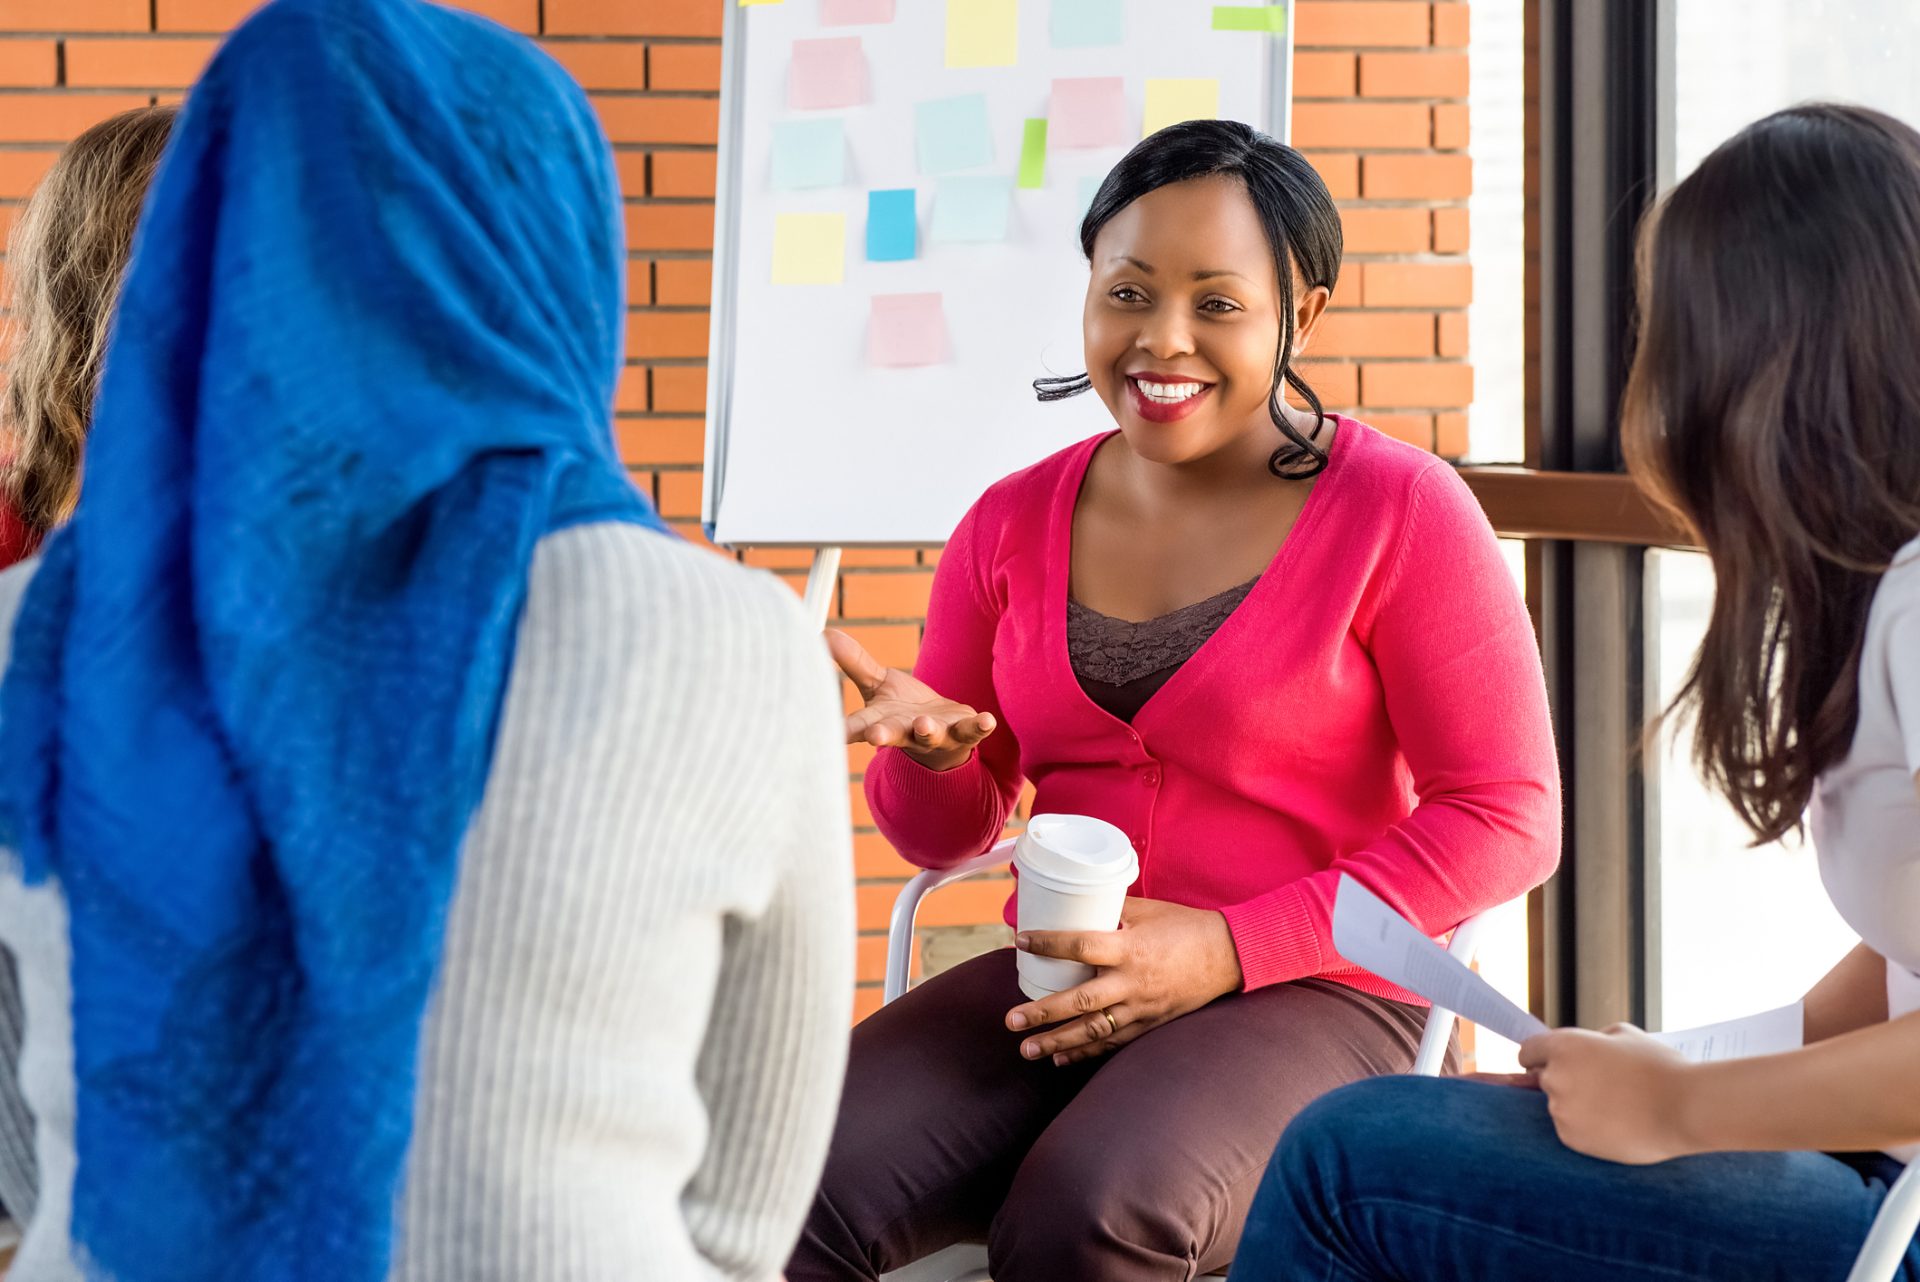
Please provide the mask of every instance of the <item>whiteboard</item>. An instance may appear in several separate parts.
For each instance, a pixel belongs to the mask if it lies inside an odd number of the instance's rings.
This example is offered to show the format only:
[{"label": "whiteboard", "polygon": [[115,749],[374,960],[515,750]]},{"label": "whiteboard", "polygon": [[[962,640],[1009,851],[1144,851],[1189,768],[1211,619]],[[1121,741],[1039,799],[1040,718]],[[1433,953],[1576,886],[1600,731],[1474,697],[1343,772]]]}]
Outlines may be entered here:
[{"label": "whiteboard", "polygon": [[[728,0],[725,22],[703,518],[712,539],[727,546],[943,543],[971,503],[995,480],[1114,424],[1095,394],[1043,405],[1032,395],[1033,378],[1082,372],[1082,313],[1089,271],[1077,240],[1088,191],[1141,135],[1148,79],[1211,79],[1219,83],[1219,114],[1287,138],[1292,23],[1284,36],[1212,29],[1212,0],[1122,0],[1122,43],[1095,47],[1052,48],[1050,0],[999,0],[1018,5],[1018,60],[1012,67],[947,68],[947,7],[994,0],[895,0],[891,23],[823,27],[822,0],[785,0],[742,7]],[[996,243],[936,243],[930,234],[939,177],[921,173],[916,151],[916,104],[975,93],[987,99],[993,162],[961,173],[1015,177],[1025,120],[1047,117],[1053,79],[1122,76],[1129,124],[1126,144],[1096,149],[1048,148],[1043,187],[1015,190],[1006,238]],[[943,362],[900,369],[870,365],[868,323],[873,296],[938,292],[948,339]],[[796,39],[859,37],[869,86],[865,104],[824,111],[799,111],[788,106],[790,64]],[[775,221],[782,214],[841,214],[846,220],[844,279],[840,284],[773,284]],[[842,185],[808,190],[774,189],[775,124],[830,117],[840,120],[846,140]],[[910,261],[867,262],[865,231],[869,190],[914,188],[919,246]]]}]

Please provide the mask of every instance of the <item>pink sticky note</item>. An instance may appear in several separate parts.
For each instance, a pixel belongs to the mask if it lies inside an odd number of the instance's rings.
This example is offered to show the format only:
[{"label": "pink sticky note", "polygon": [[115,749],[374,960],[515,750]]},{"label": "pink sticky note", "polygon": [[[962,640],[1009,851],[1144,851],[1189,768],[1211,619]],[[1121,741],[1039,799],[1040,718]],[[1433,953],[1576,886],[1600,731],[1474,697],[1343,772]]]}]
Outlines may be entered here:
[{"label": "pink sticky note", "polygon": [[873,295],[869,326],[869,364],[882,367],[908,367],[940,364],[949,359],[948,335],[942,307],[942,294],[936,293]]},{"label": "pink sticky note", "polygon": [[859,36],[795,40],[792,47],[788,100],[790,106],[797,109],[824,109],[855,106],[867,103],[869,96],[867,66]]},{"label": "pink sticky note", "polygon": [[1127,108],[1123,78],[1118,77],[1058,78],[1052,82],[1048,142],[1053,147],[1086,148],[1129,145],[1134,131],[1127,128]]},{"label": "pink sticky note", "polygon": [[877,24],[891,23],[894,19],[895,0],[822,0],[821,25],[826,26]]}]

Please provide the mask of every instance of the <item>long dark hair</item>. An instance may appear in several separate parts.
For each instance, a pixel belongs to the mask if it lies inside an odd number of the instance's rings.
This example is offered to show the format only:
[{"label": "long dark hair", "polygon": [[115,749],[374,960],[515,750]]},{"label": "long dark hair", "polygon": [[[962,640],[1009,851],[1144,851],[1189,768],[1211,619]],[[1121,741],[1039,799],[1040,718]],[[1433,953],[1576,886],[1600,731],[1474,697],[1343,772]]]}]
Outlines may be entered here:
[{"label": "long dark hair", "polygon": [[[1292,366],[1295,302],[1292,271],[1296,264],[1307,288],[1334,288],[1342,261],[1343,237],[1339,213],[1323,180],[1300,153],[1241,122],[1214,120],[1185,122],[1159,130],[1134,147],[1105,178],[1080,226],[1080,244],[1090,262],[1098,233],[1119,212],[1143,196],[1163,186],[1209,176],[1230,176],[1242,182],[1261,220],[1276,263],[1282,300],[1282,333],[1275,359],[1267,412],[1285,440],[1269,460],[1270,471],[1284,479],[1310,479],[1326,467],[1328,453],[1317,441],[1326,416],[1317,394]],[[1072,377],[1035,379],[1035,392],[1045,402],[1084,393],[1092,384],[1085,373]],[[1283,386],[1297,390],[1316,416],[1312,435],[1302,435],[1285,414],[1281,399]]]},{"label": "long dark hair", "polygon": [[1705,640],[1672,709],[1696,713],[1694,756],[1704,778],[1728,799],[1759,842],[1798,831],[1817,778],[1849,751],[1858,716],[1858,669],[1871,599],[1890,560],[1920,529],[1920,170],[1920,133],[1884,114],[1852,107],[1816,103],[1772,114],[1725,142],[1670,194],[1642,234],[1639,344],[1623,404],[1623,443],[1635,476],[1689,525],[1712,559],[1718,583]]}]

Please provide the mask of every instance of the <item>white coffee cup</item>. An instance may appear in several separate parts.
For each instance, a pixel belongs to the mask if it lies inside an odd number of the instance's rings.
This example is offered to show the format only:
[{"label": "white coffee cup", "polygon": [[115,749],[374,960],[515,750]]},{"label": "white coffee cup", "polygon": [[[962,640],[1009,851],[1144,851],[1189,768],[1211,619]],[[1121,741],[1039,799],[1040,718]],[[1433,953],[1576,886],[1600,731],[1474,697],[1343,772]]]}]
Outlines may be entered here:
[{"label": "white coffee cup", "polygon": [[[1018,877],[1017,918],[1018,930],[1103,932],[1118,929],[1126,893],[1138,876],[1138,857],[1126,835],[1113,824],[1093,817],[1064,814],[1034,816],[1015,846],[1013,864]],[[1084,982],[1094,975],[1093,967],[1081,963],[1020,952],[1017,956],[1019,988],[1035,1001]]]}]

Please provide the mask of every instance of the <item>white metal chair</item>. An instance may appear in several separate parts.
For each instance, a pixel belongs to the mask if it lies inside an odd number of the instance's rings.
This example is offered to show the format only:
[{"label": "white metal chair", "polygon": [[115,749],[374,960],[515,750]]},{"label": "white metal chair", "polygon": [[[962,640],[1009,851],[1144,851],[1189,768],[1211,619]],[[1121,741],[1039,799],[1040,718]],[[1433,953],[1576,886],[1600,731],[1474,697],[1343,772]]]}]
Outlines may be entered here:
[{"label": "white metal chair", "polygon": [[[883,1001],[891,1002],[906,992],[909,984],[917,912],[925,896],[943,886],[1001,867],[1012,859],[1014,839],[1005,840],[978,856],[947,869],[923,871],[910,880],[898,896],[891,916]],[[963,1243],[884,1276],[884,1282],[989,1282],[985,1246]],[[1435,1006],[1430,1014],[1412,1072],[1419,1075],[1438,1076],[1456,1020],[1454,1013]],[[1463,961],[1472,962],[1482,919],[1477,916],[1455,929],[1449,950]],[[1225,1273],[1206,1274],[1208,1278],[1225,1278]]]},{"label": "white metal chair", "polygon": [[1894,1282],[1916,1232],[1920,1230],[1920,1161],[1908,1167],[1891,1188],[1871,1227],[1869,1234],[1848,1276],[1848,1282]]}]

